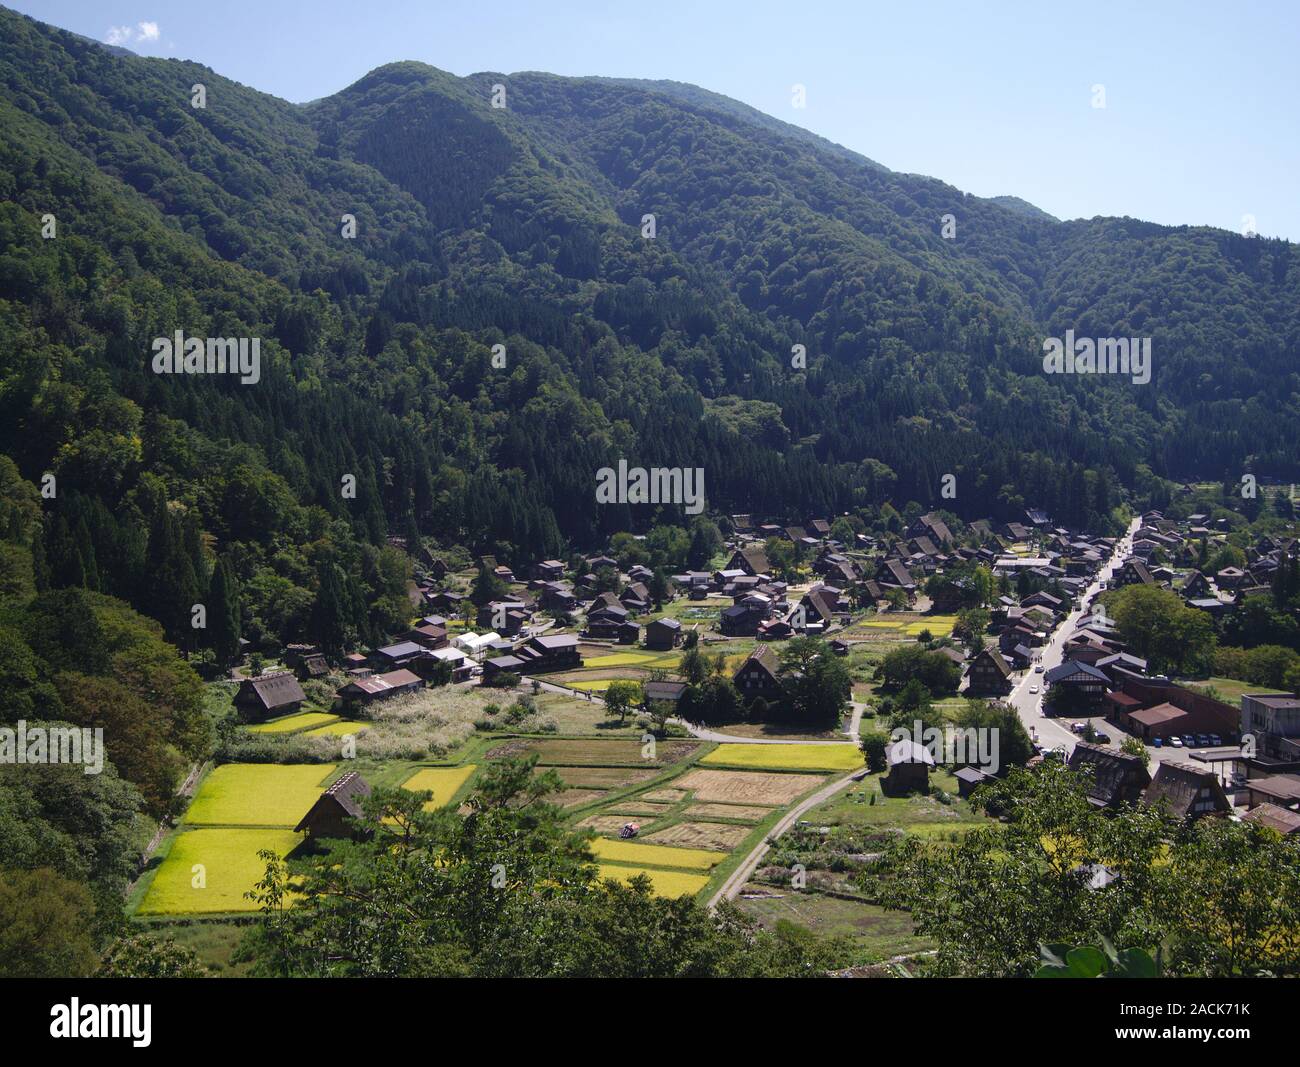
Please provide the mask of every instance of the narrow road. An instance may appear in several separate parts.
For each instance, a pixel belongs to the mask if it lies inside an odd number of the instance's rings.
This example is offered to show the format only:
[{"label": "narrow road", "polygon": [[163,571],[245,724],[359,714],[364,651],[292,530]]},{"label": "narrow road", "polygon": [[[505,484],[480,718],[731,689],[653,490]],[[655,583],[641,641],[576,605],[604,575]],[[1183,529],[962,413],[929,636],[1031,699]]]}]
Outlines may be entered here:
[{"label": "narrow road", "polygon": [[781,818],[732,873],[708,902],[709,908],[714,908],[724,899],[733,899],[747,882],[763,857],[770,848],[770,842],[783,834],[808,810],[821,804],[852,783],[866,772],[866,767],[819,789],[797,805]]},{"label": "narrow road", "polygon": [[[1063,746],[1068,759],[1077,739],[1068,727],[1056,719],[1042,715],[1041,704],[1045,696],[1045,674],[1029,670],[1013,688],[1007,699],[1016,710],[1027,732],[1041,744],[1051,747]],[[1065,643],[1078,621],[1084,617],[1086,610],[1082,606],[1072,611],[1054,630],[1048,642],[1041,650],[1039,660],[1045,672],[1063,663]],[[1086,604],[1100,590],[1102,581],[1109,582],[1127,554],[1131,537],[1140,524],[1140,518],[1135,518],[1122,538],[1116,543],[1115,550],[1080,598],[1080,605]],[[1040,692],[1030,693],[1030,687],[1037,687]]]}]

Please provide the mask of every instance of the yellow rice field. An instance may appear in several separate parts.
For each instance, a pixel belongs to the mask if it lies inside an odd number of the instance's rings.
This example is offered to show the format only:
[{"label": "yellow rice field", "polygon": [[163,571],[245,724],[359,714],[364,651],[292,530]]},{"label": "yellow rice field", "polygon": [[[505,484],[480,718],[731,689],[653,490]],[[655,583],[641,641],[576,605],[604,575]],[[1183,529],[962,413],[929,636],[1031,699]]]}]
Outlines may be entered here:
[{"label": "yellow rice field", "polygon": [[303,712],[271,721],[262,723],[249,727],[249,731],[253,733],[285,733],[308,729],[337,721],[339,717],[332,714],[321,712]]},{"label": "yellow rice field", "polygon": [[724,743],[698,761],[703,765],[729,766],[760,769],[842,771],[846,772],[862,768],[865,762],[861,751],[851,743],[829,745]]},{"label": "yellow rice field", "polygon": [[277,829],[215,828],[184,831],[177,835],[166,858],[155,874],[137,912],[141,915],[170,914],[192,914],[255,911],[257,906],[243,897],[264,875],[265,863],[257,856],[258,850],[269,849],[284,857],[303,839],[291,830]]},{"label": "yellow rice field", "polygon": [[431,790],[434,798],[425,806],[425,810],[434,810],[450,803],[457,792],[476,770],[476,765],[470,764],[464,766],[450,767],[423,768],[402,784],[403,788],[414,791]]},{"label": "yellow rice field", "polygon": [[591,850],[601,860],[616,863],[709,870],[726,858],[727,853],[687,848],[646,844],[629,841],[598,838],[591,842]]},{"label": "yellow rice field", "polygon": [[699,893],[709,881],[708,875],[683,872],[602,864],[599,868],[600,878],[627,882],[637,875],[645,875],[650,879],[655,895],[672,898]]},{"label": "yellow rice field", "polygon": [[335,764],[225,764],[214,769],[205,780],[184,818],[185,822],[192,825],[263,826],[294,827],[316,801],[335,769]]}]

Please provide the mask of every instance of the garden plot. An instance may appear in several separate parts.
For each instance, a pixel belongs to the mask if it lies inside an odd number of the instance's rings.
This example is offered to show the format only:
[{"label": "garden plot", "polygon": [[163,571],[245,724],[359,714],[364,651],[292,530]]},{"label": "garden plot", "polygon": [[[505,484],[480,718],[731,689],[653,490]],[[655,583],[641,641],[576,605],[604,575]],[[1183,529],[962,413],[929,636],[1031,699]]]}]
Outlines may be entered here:
[{"label": "garden plot", "polygon": [[225,764],[214,769],[203,782],[184,819],[187,824],[215,826],[269,826],[294,827],[311,808],[336,769],[335,764]]},{"label": "garden plot", "polygon": [[753,805],[734,805],[715,803],[700,803],[689,806],[684,813],[687,817],[708,819],[721,818],[756,822],[761,820],[771,812],[773,808]]},{"label": "garden plot", "polygon": [[752,827],[708,822],[681,822],[661,830],[656,831],[645,838],[646,843],[665,845],[687,849],[729,851],[736,848],[752,831]]},{"label": "garden plot", "polygon": [[436,810],[449,804],[459,789],[473,775],[477,765],[470,764],[465,766],[453,767],[424,768],[419,770],[402,785],[404,789],[415,791],[431,790],[434,796],[425,806],[426,811]]},{"label": "garden plot", "polygon": [[699,768],[691,770],[674,781],[677,786],[694,791],[697,801],[780,806],[785,806],[824,781],[823,776],[791,773],[775,773],[715,770]]},{"label": "garden plot", "polygon": [[850,771],[864,768],[864,758],[857,746],[851,743],[817,745],[724,743],[701,759],[699,764],[778,769],[831,771]]},{"label": "garden plot", "polygon": [[660,772],[654,769],[642,770],[627,768],[587,767],[549,767],[544,769],[539,768],[538,773],[542,773],[546,770],[554,770],[567,786],[591,788],[615,788],[650,780]]},{"label": "garden plot", "polygon": [[580,806],[599,799],[606,795],[606,791],[598,789],[566,789],[550,795],[548,801],[564,809]]},{"label": "garden plot", "polygon": [[177,833],[166,858],[155,873],[137,911],[138,915],[200,914],[256,911],[258,906],[244,897],[265,874],[266,863],[258,855],[259,850],[270,849],[284,857],[302,841],[301,836],[291,830],[280,829],[217,828],[188,830]]}]

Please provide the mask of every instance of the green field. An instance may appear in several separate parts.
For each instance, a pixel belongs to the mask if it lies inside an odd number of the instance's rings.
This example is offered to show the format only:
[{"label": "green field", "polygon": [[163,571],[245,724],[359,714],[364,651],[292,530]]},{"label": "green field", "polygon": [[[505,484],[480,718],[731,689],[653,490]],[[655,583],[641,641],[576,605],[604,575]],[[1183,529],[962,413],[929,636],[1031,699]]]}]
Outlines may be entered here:
[{"label": "green field", "polygon": [[157,870],[136,913],[140,915],[225,913],[256,910],[256,905],[243,897],[265,873],[265,863],[257,855],[259,850],[272,849],[284,857],[303,840],[291,830],[269,829],[218,828],[186,830],[177,834],[165,860]]},{"label": "green field", "polygon": [[366,724],[348,720],[343,720],[325,725],[306,731],[306,736],[335,736],[356,735],[369,728]]},{"label": "green field", "polygon": [[336,768],[334,764],[225,764],[214,769],[205,780],[184,818],[190,825],[229,826],[295,826],[313,805]]},{"label": "green field", "polygon": [[864,768],[864,758],[857,746],[850,743],[830,745],[768,744],[724,743],[698,761],[702,765],[738,767],[750,769],[851,771]]}]

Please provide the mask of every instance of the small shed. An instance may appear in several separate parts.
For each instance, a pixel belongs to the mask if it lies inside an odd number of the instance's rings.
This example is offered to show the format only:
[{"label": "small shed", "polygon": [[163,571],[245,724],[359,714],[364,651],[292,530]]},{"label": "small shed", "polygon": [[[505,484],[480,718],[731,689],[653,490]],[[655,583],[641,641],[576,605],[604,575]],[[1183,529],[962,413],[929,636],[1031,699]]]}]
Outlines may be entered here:
[{"label": "small shed", "polygon": [[899,796],[915,791],[924,791],[929,789],[928,773],[935,765],[934,757],[925,746],[911,740],[904,739],[896,742],[886,749],[888,772],[881,781],[881,789],[886,795]]},{"label": "small shed", "polygon": [[958,784],[959,795],[964,798],[969,796],[978,786],[989,780],[989,776],[977,768],[973,767],[963,767],[954,774]]}]

